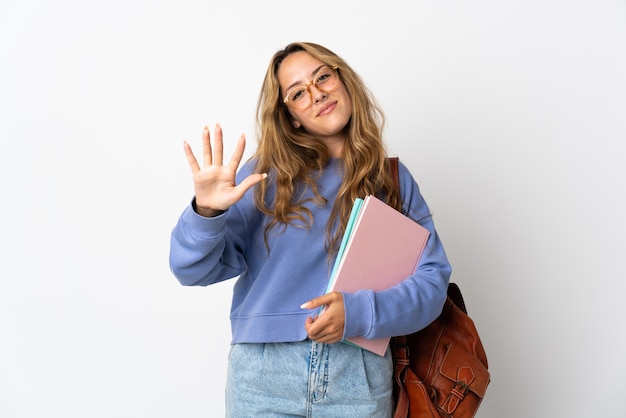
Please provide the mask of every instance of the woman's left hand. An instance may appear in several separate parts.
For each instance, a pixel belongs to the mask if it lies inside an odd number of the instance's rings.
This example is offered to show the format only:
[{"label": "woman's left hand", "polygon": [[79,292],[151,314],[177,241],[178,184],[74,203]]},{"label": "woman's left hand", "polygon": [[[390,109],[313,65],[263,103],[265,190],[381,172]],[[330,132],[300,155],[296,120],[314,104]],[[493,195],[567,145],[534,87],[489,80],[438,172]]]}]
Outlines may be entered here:
[{"label": "woman's left hand", "polygon": [[313,318],[307,317],[305,324],[305,328],[309,337],[316,342],[329,344],[341,341],[343,336],[345,321],[345,312],[343,296],[341,292],[332,292],[311,300],[300,306],[304,309],[315,309],[324,306],[326,307],[321,314]]}]

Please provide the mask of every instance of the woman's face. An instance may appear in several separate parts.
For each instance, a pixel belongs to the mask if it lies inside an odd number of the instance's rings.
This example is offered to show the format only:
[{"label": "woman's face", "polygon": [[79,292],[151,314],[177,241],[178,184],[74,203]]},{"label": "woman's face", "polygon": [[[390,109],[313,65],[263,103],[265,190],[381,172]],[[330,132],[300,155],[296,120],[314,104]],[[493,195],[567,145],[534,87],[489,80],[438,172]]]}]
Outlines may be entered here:
[{"label": "woman's face", "polygon": [[345,138],[343,131],[352,115],[352,105],[350,97],[341,79],[332,91],[328,92],[321,90],[312,83],[312,79],[325,64],[304,51],[299,51],[289,55],[283,60],[278,69],[277,75],[281,90],[282,97],[286,96],[287,92],[295,86],[307,86],[311,96],[311,105],[303,109],[298,109],[288,106],[290,112],[293,118],[293,123],[296,128],[302,127],[307,131],[318,136],[321,140],[326,142],[329,148],[338,144],[342,145]]}]

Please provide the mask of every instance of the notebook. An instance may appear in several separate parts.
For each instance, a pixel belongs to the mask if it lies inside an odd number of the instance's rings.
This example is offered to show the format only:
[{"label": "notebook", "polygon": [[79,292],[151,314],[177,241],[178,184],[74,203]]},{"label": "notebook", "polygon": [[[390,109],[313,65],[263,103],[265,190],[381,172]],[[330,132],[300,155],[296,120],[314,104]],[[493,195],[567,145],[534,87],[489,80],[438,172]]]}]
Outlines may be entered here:
[{"label": "notebook", "polygon": [[[330,278],[327,291],[354,292],[361,289],[380,291],[398,284],[414,273],[429,236],[428,230],[374,196],[368,196],[364,199],[356,199]],[[391,338],[369,339],[361,337],[353,337],[346,341],[383,356]]]}]

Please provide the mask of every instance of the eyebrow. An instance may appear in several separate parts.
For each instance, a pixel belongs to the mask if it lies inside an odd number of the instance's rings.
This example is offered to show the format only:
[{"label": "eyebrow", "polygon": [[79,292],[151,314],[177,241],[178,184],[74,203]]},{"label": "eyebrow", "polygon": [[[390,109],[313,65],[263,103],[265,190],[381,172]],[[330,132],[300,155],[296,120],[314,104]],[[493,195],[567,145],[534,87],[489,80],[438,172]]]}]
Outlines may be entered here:
[{"label": "eyebrow", "polygon": [[[287,92],[292,88],[295,86],[300,85],[302,85],[307,84],[299,80],[298,80],[285,89],[286,93]],[[328,64],[323,64],[319,66],[310,73],[311,74],[311,78],[313,78],[318,71],[322,68]]]}]

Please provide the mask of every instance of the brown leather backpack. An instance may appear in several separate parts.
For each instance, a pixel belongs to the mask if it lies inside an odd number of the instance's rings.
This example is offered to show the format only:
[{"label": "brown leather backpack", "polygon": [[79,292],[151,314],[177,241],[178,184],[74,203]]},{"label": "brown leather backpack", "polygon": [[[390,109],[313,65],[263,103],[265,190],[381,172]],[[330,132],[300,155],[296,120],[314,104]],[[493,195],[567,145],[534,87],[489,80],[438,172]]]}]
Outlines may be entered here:
[{"label": "brown leather backpack", "polygon": [[[480,404],[491,380],[485,351],[474,323],[468,315],[460,289],[455,283],[449,283],[448,296],[440,316],[427,327],[413,334],[391,338],[391,345],[394,361],[394,393],[396,405],[394,418],[473,418]],[[399,188],[398,157],[388,158],[390,173],[396,186]]]},{"label": "brown leather backpack", "polygon": [[394,360],[394,391],[396,402],[395,418],[470,418],[474,416],[485,394],[490,378],[486,354],[473,321],[468,317],[460,290],[455,283],[450,283],[448,290],[448,297],[440,316],[426,328],[413,334],[392,338],[391,344]]}]

